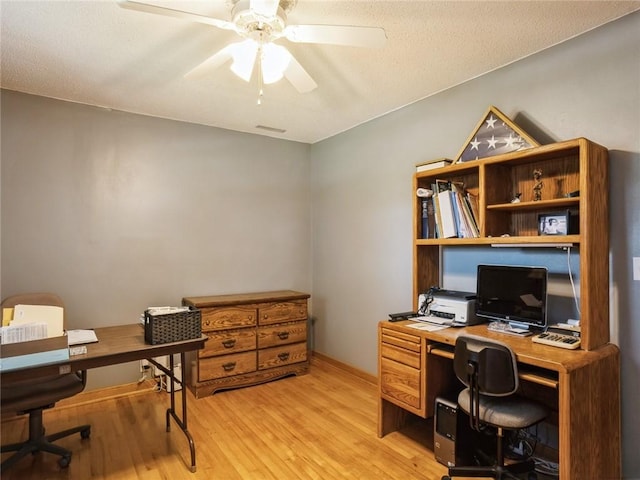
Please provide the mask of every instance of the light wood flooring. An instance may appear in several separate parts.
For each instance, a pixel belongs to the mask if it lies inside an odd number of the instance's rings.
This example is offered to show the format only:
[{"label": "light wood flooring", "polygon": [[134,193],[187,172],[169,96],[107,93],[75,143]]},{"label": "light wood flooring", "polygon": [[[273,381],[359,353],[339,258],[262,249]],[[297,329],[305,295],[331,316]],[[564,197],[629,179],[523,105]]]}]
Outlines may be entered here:
[{"label": "light wood flooring", "polygon": [[[197,471],[190,473],[190,455],[186,438],[174,422],[169,433],[165,432],[165,411],[169,403],[169,394],[150,391],[144,393],[57,407],[44,413],[48,433],[89,422],[92,426],[91,439],[83,440],[77,435],[56,442],[74,451],[71,465],[66,469],[59,469],[56,456],[42,453],[27,457],[2,474],[2,480],[51,479],[185,480],[340,479],[439,480],[447,469],[435,461],[427,444],[426,425],[405,434],[393,433],[381,439],[377,437],[377,385],[316,358],[308,375],[287,378],[261,385],[222,392],[197,400],[189,393],[188,408],[188,425],[195,442]],[[27,436],[26,418],[14,418],[2,422],[2,444],[20,440]]]}]

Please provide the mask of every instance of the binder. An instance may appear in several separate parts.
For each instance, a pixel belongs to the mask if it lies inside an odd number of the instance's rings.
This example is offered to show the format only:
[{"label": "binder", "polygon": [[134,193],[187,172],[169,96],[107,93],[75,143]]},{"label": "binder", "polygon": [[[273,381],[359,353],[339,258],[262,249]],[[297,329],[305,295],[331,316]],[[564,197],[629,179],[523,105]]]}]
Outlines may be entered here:
[{"label": "binder", "polygon": [[441,226],[442,238],[454,238],[458,236],[456,225],[455,215],[452,200],[452,193],[449,182],[436,180],[436,185],[438,189],[438,203],[442,222]]}]

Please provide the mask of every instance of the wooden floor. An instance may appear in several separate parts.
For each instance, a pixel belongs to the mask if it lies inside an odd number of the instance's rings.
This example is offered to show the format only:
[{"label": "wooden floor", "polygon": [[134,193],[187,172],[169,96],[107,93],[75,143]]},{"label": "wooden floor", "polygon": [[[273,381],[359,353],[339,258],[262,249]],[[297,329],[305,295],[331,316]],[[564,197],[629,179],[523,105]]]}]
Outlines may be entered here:
[{"label": "wooden floor", "polygon": [[[190,455],[186,438],[174,422],[169,433],[165,431],[165,411],[169,403],[169,394],[152,392],[56,408],[45,412],[45,425],[50,433],[84,423],[92,424],[91,438],[83,440],[77,435],[56,442],[74,451],[71,466],[61,470],[57,463],[57,456],[41,453],[25,458],[2,474],[2,480],[49,479],[83,480],[90,479],[147,480],[166,479],[170,480],[301,479],[356,479],[439,480],[447,469],[435,461],[420,427],[406,435],[395,432],[380,439],[376,436],[377,408],[376,385],[315,358],[308,375],[287,378],[257,386],[223,392],[197,400],[189,393],[188,424],[196,445],[197,472],[190,473]],[[24,416],[2,422],[2,444],[18,441],[27,437],[27,426]]]}]

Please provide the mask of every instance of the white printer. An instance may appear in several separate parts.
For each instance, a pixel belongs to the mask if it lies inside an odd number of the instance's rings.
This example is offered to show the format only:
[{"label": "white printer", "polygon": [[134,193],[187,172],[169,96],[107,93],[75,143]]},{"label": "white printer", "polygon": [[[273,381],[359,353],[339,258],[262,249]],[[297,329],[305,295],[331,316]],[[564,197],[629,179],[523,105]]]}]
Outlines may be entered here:
[{"label": "white printer", "polygon": [[439,289],[432,289],[428,294],[420,294],[418,301],[419,312],[428,317],[434,317],[440,319],[445,319],[457,326],[468,326],[484,322],[475,315],[475,302],[476,294],[471,292],[467,292]]}]

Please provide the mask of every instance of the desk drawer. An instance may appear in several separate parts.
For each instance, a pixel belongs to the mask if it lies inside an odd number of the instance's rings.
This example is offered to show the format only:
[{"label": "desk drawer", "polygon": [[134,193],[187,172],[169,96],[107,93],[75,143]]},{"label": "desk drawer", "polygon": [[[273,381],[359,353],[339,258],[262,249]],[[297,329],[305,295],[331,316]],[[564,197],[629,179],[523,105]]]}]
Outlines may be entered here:
[{"label": "desk drawer", "polygon": [[307,300],[300,300],[296,301],[281,302],[261,305],[259,309],[259,325],[269,325],[286,322],[307,320]]},{"label": "desk drawer", "polygon": [[412,335],[386,328],[382,328],[381,333],[381,340],[382,344],[388,344],[416,352],[421,353],[421,338],[418,336]]},{"label": "desk drawer", "polygon": [[420,368],[421,354],[417,352],[398,347],[390,344],[382,343],[381,348],[381,356],[395,361],[402,364],[418,369]]},{"label": "desk drawer", "polygon": [[214,308],[202,308],[201,313],[202,330],[205,334],[207,331],[242,327],[256,325],[257,309],[255,306],[248,305],[246,306],[224,307]]},{"label": "desk drawer", "polygon": [[380,386],[382,394],[417,409],[421,409],[421,379],[420,370],[383,357],[381,358],[380,379]]},{"label": "desk drawer", "polygon": [[207,358],[199,360],[199,368],[198,373],[199,381],[203,381],[247,373],[256,371],[256,351]]},{"label": "desk drawer", "polygon": [[284,324],[272,327],[258,327],[258,348],[264,348],[294,343],[305,342],[307,338],[307,322],[306,321]]},{"label": "desk drawer", "polygon": [[226,330],[215,333],[211,333],[207,332],[208,340],[205,344],[204,348],[198,351],[199,358],[204,358],[219,355],[241,352],[251,350],[255,350],[257,342],[255,328],[246,328],[237,330]]},{"label": "desk drawer", "polygon": [[307,359],[307,343],[303,343],[288,345],[281,347],[277,347],[265,349],[258,352],[258,369],[261,370],[306,361]]}]

